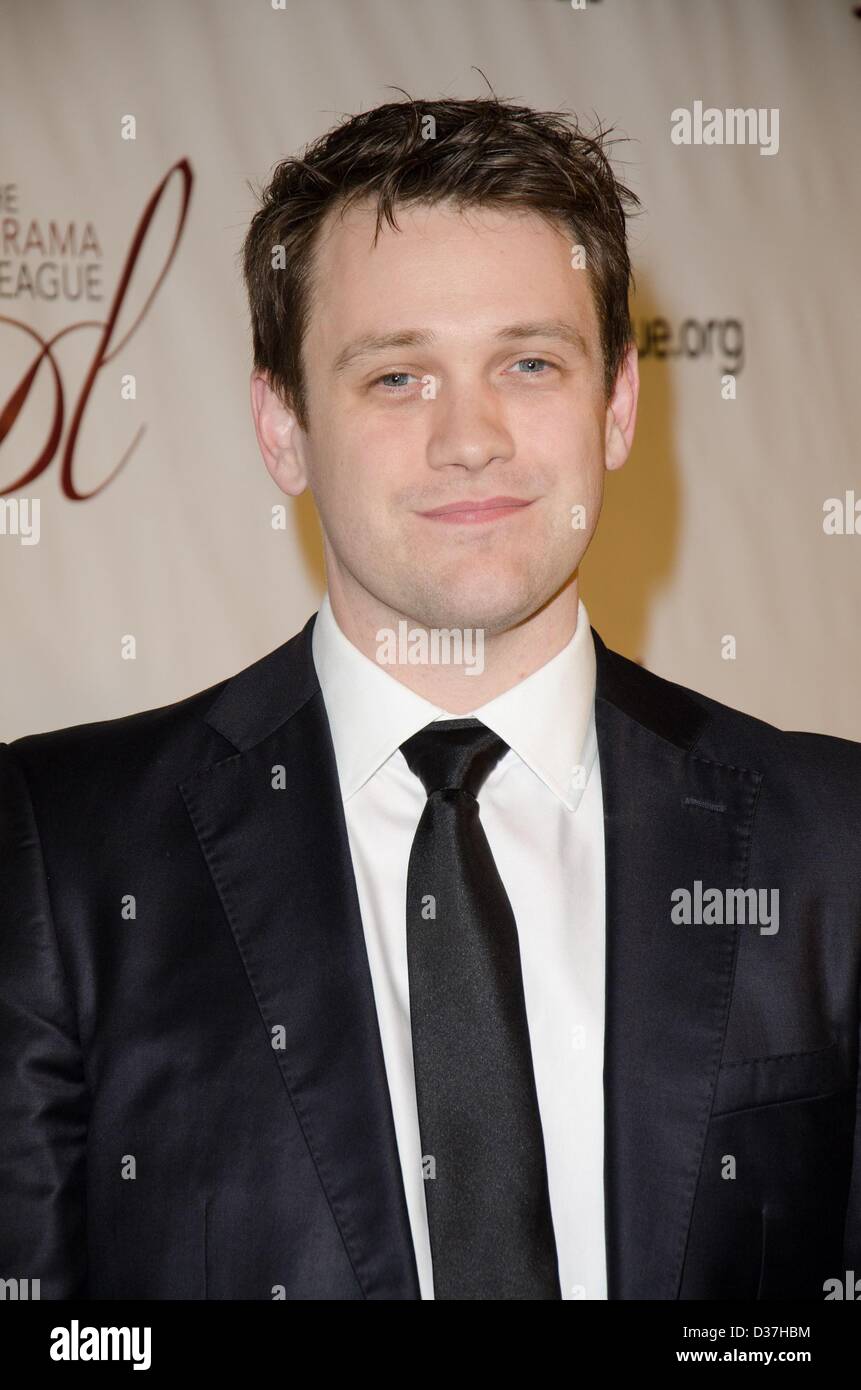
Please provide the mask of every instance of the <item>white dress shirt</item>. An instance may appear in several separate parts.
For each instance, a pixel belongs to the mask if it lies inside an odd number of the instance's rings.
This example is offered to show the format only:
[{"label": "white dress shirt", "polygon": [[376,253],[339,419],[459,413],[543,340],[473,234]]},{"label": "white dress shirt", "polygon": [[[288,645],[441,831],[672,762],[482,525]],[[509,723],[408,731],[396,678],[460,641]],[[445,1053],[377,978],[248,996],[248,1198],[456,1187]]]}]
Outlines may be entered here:
[{"label": "white dress shirt", "polygon": [[[562,1298],[606,1299],[603,1158],[603,1081],[605,928],[603,803],[594,716],[596,658],[588,615],[581,599],[575,633],[563,651],[512,688],[471,712],[510,746],[479,791],[480,819],[517,922],[529,1033],[546,1156]],[[313,629],[312,650],[332,736],[368,956],[422,1299],[434,1297],[413,1065],[406,935],[406,890],[409,855],[427,795],[400,751],[400,745],[434,720],[457,717],[422,698],[357,649],[339,629],[326,594]]]}]

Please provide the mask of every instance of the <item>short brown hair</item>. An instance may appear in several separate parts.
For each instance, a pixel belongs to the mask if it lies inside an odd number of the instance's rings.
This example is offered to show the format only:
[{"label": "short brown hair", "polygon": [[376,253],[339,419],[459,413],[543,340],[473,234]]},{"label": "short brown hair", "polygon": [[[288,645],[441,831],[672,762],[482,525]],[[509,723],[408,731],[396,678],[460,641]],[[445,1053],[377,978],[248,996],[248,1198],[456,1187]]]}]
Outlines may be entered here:
[{"label": "short brown hair", "polygon": [[[640,207],[639,199],[615,177],[604,149],[609,132],[597,128],[592,137],[580,131],[576,118],[564,112],[540,112],[493,97],[485,99],[390,102],[349,118],[306,147],[301,156],[280,161],[262,195],[240,252],[251,315],[254,366],[265,373],[278,396],[293,407],[301,426],[307,430],[307,397],[301,354],[313,299],[313,255],[316,236],[329,210],[341,204],[341,215],[356,201],[376,198],[375,244],[384,217],[397,230],[394,206],[451,201],[460,207],[514,207],[535,211],[583,246],[601,333],[605,393],[608,399],[632,337],[628,292],[633,280],[626,240],[626,210]],[[283,246],[283,266],[273,268],[273,250]]]}]

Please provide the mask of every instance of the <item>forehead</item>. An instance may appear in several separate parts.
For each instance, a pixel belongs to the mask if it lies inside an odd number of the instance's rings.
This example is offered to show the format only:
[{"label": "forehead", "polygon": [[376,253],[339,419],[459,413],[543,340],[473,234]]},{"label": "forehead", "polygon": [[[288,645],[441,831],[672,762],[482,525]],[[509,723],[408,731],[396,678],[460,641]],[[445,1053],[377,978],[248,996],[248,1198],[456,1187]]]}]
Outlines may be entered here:
[{"label": "forehead", "polygon": [[571,265],[574,239],[569,229],[525,208],[459,207],[451,203],[395,206],[396,230],[383,218],[375,244],[376,204],[368,202],[352,206],[341,217],[339,207],[329,211],[316,241],[312,272],[312,309],[308,337],[322,350],[332,350],[347,334],[427,325],[441,332],[480,333],[484,326],[523,319],[574,317],[588,340],[596,341],[597,321],[587,273]]}]

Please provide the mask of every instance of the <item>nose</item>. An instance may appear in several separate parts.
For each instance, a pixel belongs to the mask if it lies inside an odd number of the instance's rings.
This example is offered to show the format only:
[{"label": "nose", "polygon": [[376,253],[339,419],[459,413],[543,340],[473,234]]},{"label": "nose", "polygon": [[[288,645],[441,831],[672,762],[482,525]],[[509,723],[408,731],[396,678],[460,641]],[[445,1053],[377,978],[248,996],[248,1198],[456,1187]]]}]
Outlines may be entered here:
[{"label": "nose", "polygon": [[428,403],[432,421],[427,451],[429,465],[436,469],[458,467],[470,472],[479,471],[491,462],[509,460],[514,454],[514,442],[504,416],[504,406],[490,384],[473,380],[458,382],[448,381],[439,388],[436,398]]}]

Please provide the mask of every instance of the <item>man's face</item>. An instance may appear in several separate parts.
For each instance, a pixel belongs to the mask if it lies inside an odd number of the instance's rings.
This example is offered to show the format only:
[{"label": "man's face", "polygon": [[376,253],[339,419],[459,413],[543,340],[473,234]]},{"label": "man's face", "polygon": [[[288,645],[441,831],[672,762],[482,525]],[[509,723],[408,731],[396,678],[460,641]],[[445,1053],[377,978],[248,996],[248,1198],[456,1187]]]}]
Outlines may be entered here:
[{"label": "man's face", "polygon": [[[328,220],[316,249],[313,308],[304,347],[309,429],[294,439],[303,478],[311,488],[323,527],[329,583],[367,613],[385,608],[425,626],[481,628],[493,636],[532,616],[568,582],[588,545],[600,513],[609,432],[597,316],[585,271],[572,267],[569,239],[533,213],[480,208],[460,212],[451,205],[396,208],[397,232],[384,221],[375,247],[373,210],[366,206]],[[518,499],[515,508],[427,516],[454,503],[464,507],[497,498]],[[402,342],[372,345],[362,340],[402,335]]]}]

